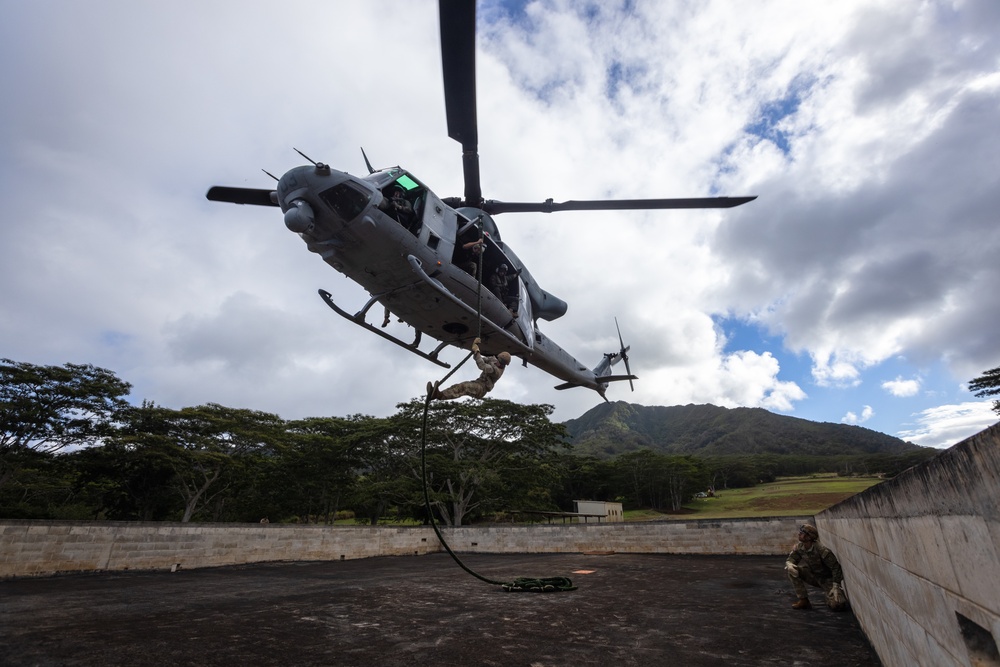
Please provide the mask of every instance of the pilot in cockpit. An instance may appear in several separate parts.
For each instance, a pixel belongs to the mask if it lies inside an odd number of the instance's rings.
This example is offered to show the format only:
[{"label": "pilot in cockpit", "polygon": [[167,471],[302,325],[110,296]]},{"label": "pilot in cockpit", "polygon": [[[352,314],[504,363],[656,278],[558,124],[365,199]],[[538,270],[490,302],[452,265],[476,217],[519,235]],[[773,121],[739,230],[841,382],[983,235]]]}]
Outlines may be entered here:
[{"label": "pilot in cockpit", "polygon": [[415,215],[412,205],[405,197],[405,192],[401,186],[396,185],[391,190],[389,198],[382,201],[379,206],[406,228],[410,227],[414,221]]}]

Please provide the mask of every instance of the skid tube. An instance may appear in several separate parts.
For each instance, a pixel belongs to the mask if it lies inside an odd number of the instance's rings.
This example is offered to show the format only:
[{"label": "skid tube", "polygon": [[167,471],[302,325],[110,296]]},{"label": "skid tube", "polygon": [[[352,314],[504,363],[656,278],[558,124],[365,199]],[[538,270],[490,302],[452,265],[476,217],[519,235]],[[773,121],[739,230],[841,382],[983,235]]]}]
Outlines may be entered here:
[{"label": "skid tube", "polygon": [[408,343],[368,323],[365,319],[367,311],[375,301],[375,299],[370,300],[363,309],[353,316],[339,307],[332,299],[332,295],[325,290],[319,288],[318,293],[327,305],[339,315],[357,325],[423,358],[444,368],[451,368],[451,365],[436,358],[440,351],[450,343],[442,342],[430,353],[425,353],[417,348],[421,339],[421,332],[417,331],[415,339],[412,343]]}]

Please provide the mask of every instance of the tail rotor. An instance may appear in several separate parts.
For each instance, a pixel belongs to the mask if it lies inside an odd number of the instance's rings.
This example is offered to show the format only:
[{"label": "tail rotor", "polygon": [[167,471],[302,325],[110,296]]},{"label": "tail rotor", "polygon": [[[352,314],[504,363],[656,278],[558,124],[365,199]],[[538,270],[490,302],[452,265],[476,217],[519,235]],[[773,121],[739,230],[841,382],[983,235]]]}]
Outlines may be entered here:
[{"label": "tail rotor", "polygon": [[618,334],[620,345],[620,350],[619,354],[622,361],[624,362],[629,381],[630,388],[634,392],[633,376],[630,369],[628,353],[629,347],[625,346],[617,319],[615,316],[616,329]]}]

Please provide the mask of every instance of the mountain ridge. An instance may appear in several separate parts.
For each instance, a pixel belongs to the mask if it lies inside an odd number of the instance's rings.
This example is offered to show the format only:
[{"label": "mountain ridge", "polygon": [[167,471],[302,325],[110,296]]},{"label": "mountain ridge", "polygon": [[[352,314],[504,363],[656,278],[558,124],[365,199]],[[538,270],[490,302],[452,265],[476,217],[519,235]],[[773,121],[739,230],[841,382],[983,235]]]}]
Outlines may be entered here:
[{"label": "mountain ridge", "polygon": [[762,408],[728,408],[707,404],[692,404],[672,406],[645,406],[618,401],[598,405],[577,418],[564,422],[575,453],[605,458],[646,448],[665,454],[721,455],[734,454],[770,454],[826,456],[860,454],[895,454],[925,449],[895,437],[860,426],[813,421],[773,413]]}]

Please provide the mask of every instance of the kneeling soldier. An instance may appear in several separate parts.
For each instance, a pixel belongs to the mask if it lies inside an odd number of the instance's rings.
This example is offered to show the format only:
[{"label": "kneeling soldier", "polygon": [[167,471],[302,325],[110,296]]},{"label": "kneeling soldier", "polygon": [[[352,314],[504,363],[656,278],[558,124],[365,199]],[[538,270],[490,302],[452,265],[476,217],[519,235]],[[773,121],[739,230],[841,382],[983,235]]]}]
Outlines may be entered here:
[{"label": "kneeling soldier", "polygon": [[830,608],[838,611],[846,608],[846,597],[843,592],[843,575],[841,566],[835,554],[820,543],[817,529],[808,523],[799,526],[798,541],[786,559],[785,569],[797,596],[797,601],[792,605],[794,609],[809,609],[811,605],[808,597],[807,584],[820,588],[826,593],[827,604]]}]

